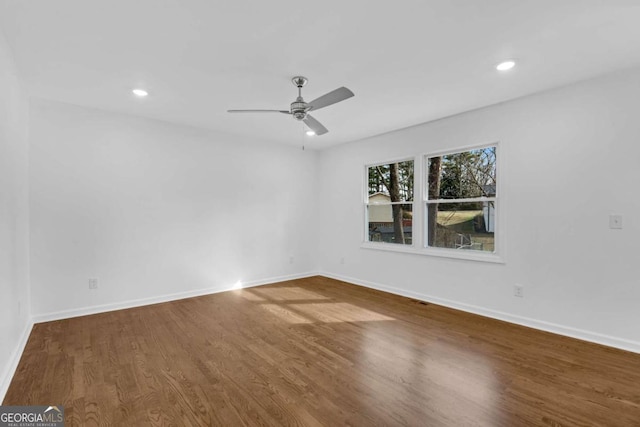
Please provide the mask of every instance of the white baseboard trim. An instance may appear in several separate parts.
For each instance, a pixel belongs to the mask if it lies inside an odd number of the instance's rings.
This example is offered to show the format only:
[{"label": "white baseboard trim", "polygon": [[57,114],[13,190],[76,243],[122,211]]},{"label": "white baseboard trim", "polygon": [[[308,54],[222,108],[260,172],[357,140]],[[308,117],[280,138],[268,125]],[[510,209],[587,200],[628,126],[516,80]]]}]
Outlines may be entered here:
[{"label": "white baseboard trim", "polygon": [[218,293],[237,289],[248,288],[268,284],[304,278],[319,275],[318,271],[305,273],[274,277],[246,282],[241,283],[239,286],[232,286],[218,287],[195,290],[140,299],[130,300],[109,304],[99,305],[81,308],[34,315],[33,318],[33,323],[39,323],[101,313],[117,310],[173,301],[188,298]]},{"label": "white baseboard trim", "polygon": [[536,329],[581,340],[616,348],[640,354],[640,342],[630,340],[557,324],[498,311],[423,294],[368,281],[322,271],[317,274],[330,278],[365,287],[415,299],[436,304],[463,311]]},{"label": "white baseboard trim", "polygon": [[1,378],[0,387],[0,405],[3,401],[7,392],[27,343],[33,326],[31,319],[28,319],[20,337],[18,344],[12,353],[8,363],[5,368]]}]

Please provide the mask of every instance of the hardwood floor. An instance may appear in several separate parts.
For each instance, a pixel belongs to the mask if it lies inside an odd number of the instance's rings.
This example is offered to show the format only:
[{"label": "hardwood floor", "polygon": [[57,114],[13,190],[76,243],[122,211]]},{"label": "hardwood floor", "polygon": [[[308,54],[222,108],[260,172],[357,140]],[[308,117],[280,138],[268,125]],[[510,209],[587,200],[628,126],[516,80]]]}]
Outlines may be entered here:
[{"label": "hardwood floor", "polygon": [[155,305],[35,325],[3,405],[60,404],[65,407],[67,425],[283,426],[394,425],[429,426],[640,426],[640,355],[550,334],[324,278],[315,277]]}]

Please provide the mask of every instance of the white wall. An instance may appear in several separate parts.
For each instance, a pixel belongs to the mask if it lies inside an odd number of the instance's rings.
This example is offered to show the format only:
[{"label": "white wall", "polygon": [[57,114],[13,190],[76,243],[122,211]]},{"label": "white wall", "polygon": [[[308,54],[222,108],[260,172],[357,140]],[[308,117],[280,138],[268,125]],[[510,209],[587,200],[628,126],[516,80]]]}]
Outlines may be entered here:
[{"label": "white wall", "polygon": [[[306,274],[316,269],[313,227],[317,153],[296,148],[248,141],[235,137],[134,117],[46,101],[34,101],[31,106],[30,144],[31,276],[34,315],[36,320],[61,317],[215,290],[227,289],[237,283],[252,284]],[[98,290],[88,290],[88,280],[91,276],[99,279]]]},{"label": "white wall", "polygon": [[[321,220],[327,230],[321,234],[320,266],[328,275],[513,321],[634,350],[640,352],[640,285],[640,199],[638,191],[640,184],[640,70],[634,69],[529,97],[326,150],[320,156],[320,180]],[[361,248],[363,222],[363,168],[366,164],[469,145],[500,141],[502,192],[506,222],[506,264],[493,264],[373,250]],[[623,214],[624,230],[608,229],[609,213]],[[514,298],[513,287],[517,283],[525,285],[525,298]]]},{"label": "white wall", "polygon": [[21,86],[11,54],[2,35],[0,33],[0,307],[0,401],[4,394],[16,365],[25,339],[30,327],[29,314],[28,216],[28,143],[27,139],[28,119],[28,106],[26,97]]}]

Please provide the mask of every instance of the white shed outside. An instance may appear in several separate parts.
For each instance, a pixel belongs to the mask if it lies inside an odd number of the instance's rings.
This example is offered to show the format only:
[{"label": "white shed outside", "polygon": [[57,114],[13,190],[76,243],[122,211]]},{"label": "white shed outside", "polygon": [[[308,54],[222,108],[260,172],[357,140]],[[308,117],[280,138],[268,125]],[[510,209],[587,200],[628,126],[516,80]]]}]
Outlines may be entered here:
[{"label": "white shed outside", "polygon": [[370,223],[393,223],[392,209],[390,204],[390,196],[383,193],[376,193],[369,196],[368,219]]}]

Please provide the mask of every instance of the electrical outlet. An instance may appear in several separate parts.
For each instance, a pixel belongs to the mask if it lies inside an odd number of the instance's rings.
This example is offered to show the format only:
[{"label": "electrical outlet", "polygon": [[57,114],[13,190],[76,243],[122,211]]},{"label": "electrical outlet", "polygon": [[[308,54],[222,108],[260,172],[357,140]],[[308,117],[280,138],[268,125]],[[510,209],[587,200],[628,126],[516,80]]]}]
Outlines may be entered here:
[{"label": "electrical outlet", "polygon": [[340,264],[345,264],[345,259],[343,256],[340,260]]},{"label": "electrical outlet", "polygon": [[612,229],[622,229],[622,215],[613,215],[613,214],[609,216],[609,228]]},{"label": "electrical outlet", "polygon": [[98,288],[98,278],[89,278],[88,281],[89,289],[91,289],[93,290]]},{"label": "electrical outlet", "polygon": [[294,263],[294,256],[290,256],[289,259],[289,263],[292,264]]},{"label": "electrical outlet", "polygon": [[523,298],[524,296],[524,286],[519,284],[516,284],[514,287],[514,296],[516,297]]}]

